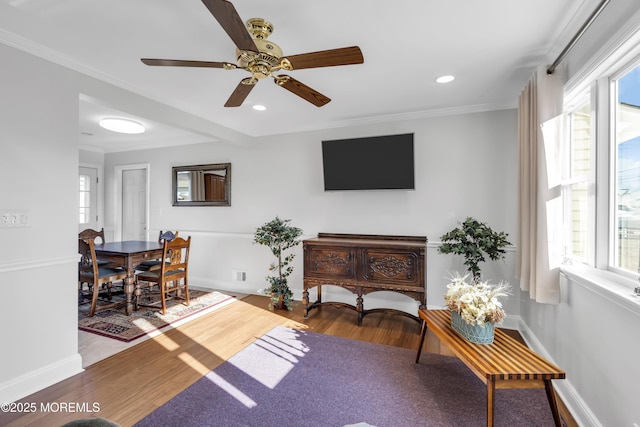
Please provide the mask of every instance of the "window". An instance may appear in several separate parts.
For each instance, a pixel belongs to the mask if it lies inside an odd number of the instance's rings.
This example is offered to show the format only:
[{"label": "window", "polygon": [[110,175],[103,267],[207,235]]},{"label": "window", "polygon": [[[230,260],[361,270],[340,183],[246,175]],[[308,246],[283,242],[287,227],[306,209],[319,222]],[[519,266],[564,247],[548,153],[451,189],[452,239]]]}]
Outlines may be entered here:
[{"label": "window", "polygon": [[569,111],[567,116],[568,132],[567,137],[568,143],[565,149],[565,176],[563,182],[563,192],[565,211],[564,217],[565,229],[565,255],[586,262],[590,260],[592,255],[589,243],[592,236],[594,210],[592,205],[589,191],[593,179],[592,172],[592,165],[593,161],[591,104],[588,92],[580,96],[576,106]]},{"label": "window", "polygon": [[90,202],[91,198],[91,180],[89,175],[84,175],[80,174],[79,177],[79,224],[87,224],[91,222],[91,206]]},{"label": "window", "polygon": [[613,204],[614,208],[615,240],[613,259],[614,267],[630,272],[635,273],[640,271],[640,64],[631,69],[612,81],[612,103],[614,129],[612,139],[615,165],[612,169],[614,172],[612,177],[615,191]]},{"label": "window", "polygon": [[604,61],[595,65],[591,71],[583,72],[586,77],[581,81],[574,81],[565,96],[564,129],[561,146],[562,160],[562,247],[566,263],[580,263],[611,273],[606,276],[613,286],[635,287],[640,271],[640,24],[635,35],[618,40],[618,49],[608,52]]}]

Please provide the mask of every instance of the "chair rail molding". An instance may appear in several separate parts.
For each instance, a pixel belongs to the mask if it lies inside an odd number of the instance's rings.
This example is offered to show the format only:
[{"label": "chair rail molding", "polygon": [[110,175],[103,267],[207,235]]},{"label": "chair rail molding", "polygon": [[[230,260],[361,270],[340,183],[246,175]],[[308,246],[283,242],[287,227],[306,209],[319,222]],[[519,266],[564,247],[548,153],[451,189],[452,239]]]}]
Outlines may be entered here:
[{"label": "chair rail molding", "polygon": [[22,261],[17,261],[6,263],[0,263],[0,273],[5,273],[17,271],[30,270],[39,268],[43,268],[71,263],[78,263],[78,257],[74,255],[74,256],[59,257],[39,259],[33,260],[33,259]]}]

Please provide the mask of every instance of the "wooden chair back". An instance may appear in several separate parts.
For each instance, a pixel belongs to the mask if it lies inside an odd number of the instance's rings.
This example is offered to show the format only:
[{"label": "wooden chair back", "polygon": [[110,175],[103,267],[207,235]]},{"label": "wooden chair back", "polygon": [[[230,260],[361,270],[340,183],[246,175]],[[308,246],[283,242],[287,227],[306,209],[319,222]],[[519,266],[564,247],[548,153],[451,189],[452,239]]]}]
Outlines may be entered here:
[{"label": "wooden chair back", "polygon": [[79,238],[85,240],[94,240],[94,242],[96,238],[100,239],[99,243],[104,243],[106,242],[104,232],[104,228],[100,228],[102,229],[99,231],[92,229],[86,229],[80,232],[79,234]]},{"label": "wooden chair back", "polygon": [[[159,288],[161,308],[162,314],[166,314],[166,301],[171,298],[176,298],[183,299],[188,307],[189,303],[190,305],[188,283],[188,265],[191,237],[190,235],[186,240],[180,237],[176,237],[172,240],[164,240],[163,245],[163,259],[166,262],[160,263],[160,270],[152,270],[139,273],[136,277],[136,291],[138,296],[141,289],[141,282],[157,283]],[[142,304],[137,298],[136,303],[136,307],[140,305],[155,307],[156,302],[149,304]]]},{"label": "wooden chair back", "polygon": [[165,283],[170,281],[174,281],[178,279],[186,278],[188,274],[188,262],[190,247],[191,235],[186,240],[182,238],[177,237],[172,240],[164,240],[163,259],[168,260],[160,266],[160,280]]},{"label": "wooden chair back", "polygon": [[95,244],[92,238],[85,239],[80,237],[78,240],[80,258],[79,265],[79,280],[83,282],[90,283],[88,282],[94,283],[94,279],[99,278],[99,269],[95,249]]},{"label": "wooden chair back", "polygon": [[[147,260],[140,263],[135,269],[142,271],[158,270],[163,261],[159,259],[154,259],[152,260]],[[163,244],[165,240],[171,241],[175,239],[178,235],[178,231],[164,231],[160,230],[158,240],[159,244]]]},{"label": "wooden chair back", "polygon": [[173,241],[176,237],[178,237],[179,232],[177,231],[174,232],[169,230],[170,231],[164,231],[164,233],[161,229],[159,233],[158,241],[161,245],[165,240]]}]

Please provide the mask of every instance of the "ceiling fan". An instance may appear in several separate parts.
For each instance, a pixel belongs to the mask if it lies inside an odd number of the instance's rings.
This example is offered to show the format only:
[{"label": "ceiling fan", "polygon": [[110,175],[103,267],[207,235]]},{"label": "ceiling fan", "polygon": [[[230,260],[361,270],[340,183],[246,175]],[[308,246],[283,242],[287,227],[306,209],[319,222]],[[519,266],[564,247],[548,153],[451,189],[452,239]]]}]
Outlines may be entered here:
[{"label": "ceiling fan", "polygon": [[258,81],[271,76],[275,83],[318,107],[327,104],[331,99],[286,74],[273,74],[281,70],[293,70],[364,63],[362,52],[358,46],[347,47],[295,55],[284,57],[281,47],[266,39],[273,31],[273,25],[262,18],[251,18],[245,25],[231,2],[224,0],[201,0],[236,45],[236,53],[237,63],[183,60],[140,58],[144,64],[152,66],[168,66],[222,68],[226,70],[241,69],[250,72],[252,76],[242,79],[226,102],[224,107],[237,107],[241,105]]}]

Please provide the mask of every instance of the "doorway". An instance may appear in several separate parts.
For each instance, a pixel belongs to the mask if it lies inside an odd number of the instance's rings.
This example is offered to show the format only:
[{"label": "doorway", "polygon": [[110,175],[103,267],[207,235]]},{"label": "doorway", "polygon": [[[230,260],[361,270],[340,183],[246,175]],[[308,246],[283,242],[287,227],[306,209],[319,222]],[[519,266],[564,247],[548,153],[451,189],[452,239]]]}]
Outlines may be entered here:
[{"label": "doorway", "polygon": [[100,165],[82,164],[79,167],[79,203],[78,232],[89,228],[98,230],[102,221],[102,205],[101,201],[102,193],[102,169]]}]

